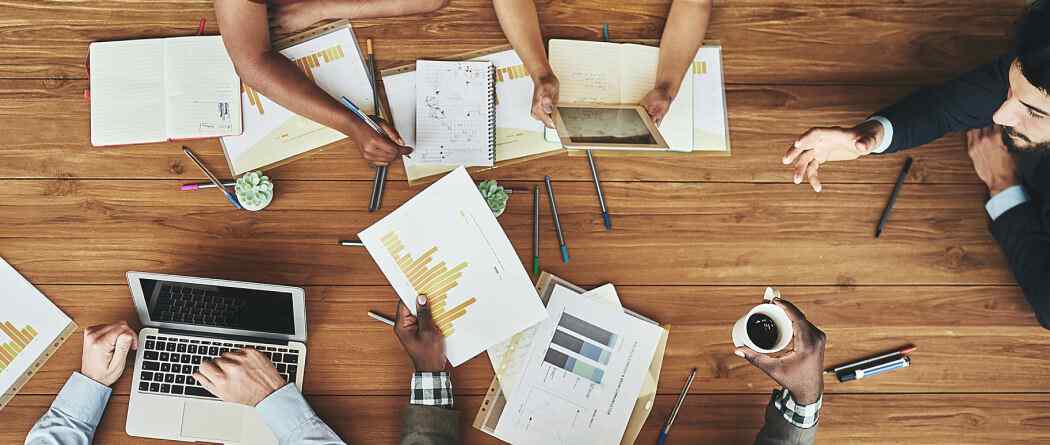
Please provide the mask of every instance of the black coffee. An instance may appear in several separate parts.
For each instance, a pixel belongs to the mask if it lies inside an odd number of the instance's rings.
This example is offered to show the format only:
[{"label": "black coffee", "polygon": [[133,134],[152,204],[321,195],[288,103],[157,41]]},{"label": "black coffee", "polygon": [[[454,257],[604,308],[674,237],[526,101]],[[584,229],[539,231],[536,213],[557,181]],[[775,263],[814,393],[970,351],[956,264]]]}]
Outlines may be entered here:
[{"label": "black coffee", "polygon": [[757,313],[750,316],[747,322],[747,333],[750,339],[754,344],[763,349],[771,349],[775,346],[779,339],[779,332],[773,319],[763,314]]}]

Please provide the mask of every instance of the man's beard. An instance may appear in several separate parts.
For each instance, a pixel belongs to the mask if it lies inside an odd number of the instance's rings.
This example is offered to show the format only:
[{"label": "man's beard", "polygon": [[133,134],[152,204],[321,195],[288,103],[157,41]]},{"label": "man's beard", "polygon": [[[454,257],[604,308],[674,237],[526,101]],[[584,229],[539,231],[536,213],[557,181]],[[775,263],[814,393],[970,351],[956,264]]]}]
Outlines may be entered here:
[{"label": "man's beard", "polygon": [[[1038,143],[1034,143],[1027,137],[1016,131],[1010,127],[1002,127],[1001,137],[1003,142],[1010,153],[1029,153],[1033,152],[1050,153],[1050,141],[1046,141]],[[1026,145],[1019,145],[1018,140],[1023,141]]]}]

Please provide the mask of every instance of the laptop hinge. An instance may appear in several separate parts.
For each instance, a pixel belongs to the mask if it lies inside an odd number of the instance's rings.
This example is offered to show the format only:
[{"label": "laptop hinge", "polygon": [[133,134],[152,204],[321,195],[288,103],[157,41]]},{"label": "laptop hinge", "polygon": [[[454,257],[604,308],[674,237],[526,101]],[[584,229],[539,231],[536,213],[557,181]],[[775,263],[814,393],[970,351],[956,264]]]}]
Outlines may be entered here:
[{"label": "laptop hinge", "polygon": [[190,331],[168,328],[158,328],[159,334],[167,334],[200,337],[206,337],[217,338],[227,340],[246,342],[261,343],[279,345],[287,345],[289,341],[253,336],[247,336],[228,334],[223,334],[207,332]]}]

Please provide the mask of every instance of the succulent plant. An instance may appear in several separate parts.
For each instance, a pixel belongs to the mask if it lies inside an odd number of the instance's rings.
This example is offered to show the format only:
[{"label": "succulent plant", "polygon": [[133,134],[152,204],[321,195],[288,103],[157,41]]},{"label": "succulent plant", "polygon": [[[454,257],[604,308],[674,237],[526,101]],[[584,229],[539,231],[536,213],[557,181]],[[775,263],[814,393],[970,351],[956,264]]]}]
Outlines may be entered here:
[{"label": "succulent plant", "polygon": [[488,180],[480,183],[478,187],[482,196],[493,213],[498,216],[505,210],[509,197],[508,192],[494,180]]},{"label": "succulent plant", "polygon": [[259,171],[254,171],[246,174],[237,179],[235,189],[238,198],[245,207],[252,208],[260,208],[266,206],[273,197],[274,184],[265,176]]}]

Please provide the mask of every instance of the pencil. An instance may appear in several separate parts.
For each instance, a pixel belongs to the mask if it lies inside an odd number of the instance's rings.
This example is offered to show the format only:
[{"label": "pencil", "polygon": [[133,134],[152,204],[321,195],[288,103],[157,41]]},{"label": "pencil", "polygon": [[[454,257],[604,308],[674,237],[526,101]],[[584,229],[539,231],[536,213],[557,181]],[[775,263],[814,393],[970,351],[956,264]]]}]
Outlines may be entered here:
[{"label": "pencil", "polygon": [[535,185],[533,189],[533,241],[532,245],[533,257],[533,273],[534,275],[539,273],[539,257],[540,259],[539,246],[540,237],[539,230],[540,206],[539,202],[540,198],[540,190],[538,185]]},{"label": "pencil", "polygon": [[891,214],[899,193],[909,172],[913,162],[912,158],[908,157],[905,162],[903,167],[899,174],[894,188],[887,204],[883,211],[874,236],[878,239],[883,232]]},{"label": "pencil", "polygon": [[183,146],[183,151],[204,173],[209,180],[223,193],[226,198],[235,208],[240,209],[242,208],[236,198],[232,196],[223,184],[217,178],[214,174],[207,169],[203,163],[192,150],[185,146]]},{"label": "pencil", "polygon": [[339,243],[340,246],[351,247],[365,247],[364,243],[362,241],[356,240],[340,240]]},{"label": "pencil", "polygon": [[548,196],[550,209],[563,260],[564,263],[568,263],[570,259],[568,247],[564,237],[564,235],[557,210],[555,197],[550,176],[545,176],[545,183]]}]

